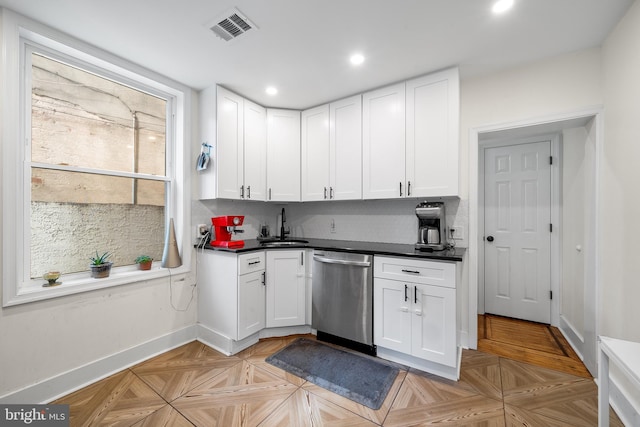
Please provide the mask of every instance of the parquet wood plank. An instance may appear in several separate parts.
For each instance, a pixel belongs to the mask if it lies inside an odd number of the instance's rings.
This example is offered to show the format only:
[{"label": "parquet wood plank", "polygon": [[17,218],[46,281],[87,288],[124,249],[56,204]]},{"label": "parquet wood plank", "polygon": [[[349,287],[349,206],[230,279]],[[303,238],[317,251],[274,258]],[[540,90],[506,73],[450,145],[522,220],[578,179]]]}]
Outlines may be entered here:
[{"label": "parquet wood plank", "polygon": [[169,402],[184,394],[198,385],[214,377],[232,366],[241,362],[240,358],[226,356],[196,341],[177,348],[154,358],[133,367],[132,371],[165,399]]},{"label": "parquet wood plank", "polygon": [[162,408],[135,424],[131,427],[193,427],[193,425],[176,410],[168,404]]},{"label": "parquet wood plank", "polygon": [[255,426],[268,416],[290,396],[294,393],[298,387],[280,378],[245,361],[243,361],[203,384],[174,401],[172,405],[190,421],[196,425],[205,427],[218,426]]},{"label": "parquet wood plank", "polygon": [[301,427],[323,426],[342,427],[361,427],[377,426],[372,422],[342,407],[321,398],[306,390],[298,389],[295,393],[286,400],[284,404],[280,406],[265,420],[260,425],[260,427],[288,427],[292,426]]},{"label": "parquet wood plank", "polygon": [[129,370],[126,370],[91,385],[85,388],[55,401],[54,403],[70,404],[70,424],[74,426],[129,426],[146,417],[167,404],[163,399]]}]

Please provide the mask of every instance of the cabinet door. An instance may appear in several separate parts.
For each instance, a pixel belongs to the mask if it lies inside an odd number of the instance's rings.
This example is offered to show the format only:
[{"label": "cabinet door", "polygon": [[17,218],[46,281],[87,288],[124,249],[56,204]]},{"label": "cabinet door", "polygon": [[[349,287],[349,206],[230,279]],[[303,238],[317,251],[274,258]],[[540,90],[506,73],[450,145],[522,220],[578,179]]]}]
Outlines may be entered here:
[{"label": "cabinet door", "polygon": [[444,196],[458,196],[459,94],[459,84],[458,69],[454,68],[412,80],[406,82],[406,146],[407,195],[413,197]]},{"label": "cabinet door", "polygon": [[276,250],[267,252],[267,265],[266,274],[267,280],[266,299],[266,327],[296,326],[305,324],[305,310],[306,306],[305,295],[304,250],[287,250],[283,251]]},{"label": "cabinet door", "polygon": [[239,277],[238,288],[238,331],[237,340],[243,339],[261,330],[265,327],[265,295],[264,270],[243,275]]},{"label": "cabinet door", "polygon": [[411,316],[410,309],[412,306],[412,301],[410,297],[411,286],[402,282],[385,279],[374,278],[374,343],[378,346],[398,351],[407,354],[411,353]]},{"label": "cabinet door", "polygon": [[267,109],[267,200],[274,201],[300,201],[300,112],[291,110]]},{"label": "cabinet door", "polygon": [[245,99],[244,104],[244,198],[254,200],[266,201],[266,137],[267,133],[266,124],[266,109]]},{"label": "cabinet door", "polygon": [[221,87],[217,87],[217,139],[215,145],[216,155],[213,159],[213,168],[217,170],[217,197],[229,199],[240,199],[243,182],[244,146],[244,115],[243,98]]},{"label": "cabinet door", "polygon": [[456,349],[456,293],[455,289],[426,285],[414,285],[412,298],[414,303],[411,315],[412,344],[411,355],[445,365],[455,367],[457,360]]},{"label": "cabinet door", "polygon": [[405,84],[401,83],[363,94],[363,199],[381,199],[402,197],[406,194],[405,175]]},{"label": "cabinet door", "polygon": [[314,201],[327,199],[329,196],[329,152],[329,105],[325,105],[308,110],[302,112],[301,116],[302,122],[301,126],[302,130],[301,142],[302,148],[302,163],[301,167],[302,179],[302,201]]},{"label": "cabinet door", "polygon": [[354,200],[362,198],[362,95],[356,95],[330,104],[329,116],[330,130],[330,188],[329,195],[331,199],[340,200]]}]

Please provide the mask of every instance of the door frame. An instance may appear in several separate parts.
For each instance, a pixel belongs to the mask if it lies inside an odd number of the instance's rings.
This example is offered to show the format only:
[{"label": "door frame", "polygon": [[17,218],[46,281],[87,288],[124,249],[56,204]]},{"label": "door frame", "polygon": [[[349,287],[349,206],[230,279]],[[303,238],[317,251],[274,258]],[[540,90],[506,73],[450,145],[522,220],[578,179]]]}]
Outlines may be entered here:
[{"label": "door frame", "polygon": [[514,146],[550,140],[550,153],[554,160],[550,170],[550,220],[556,229],[550,236],[550,289],[554,296],[550,305],[550,320],[552,325],[557,327],[559,323],[560,299],[560,279],[562,272],[562,253],[561,246],[562,216],[561,191],[562,161],[561,156],[562,139],[559,133],[544,133],[536,136],[518,137],[508,137],[478,141],[478,231],[479,235],[478,250],[478,314],[485,314],[485,281],[484,260],[485,252],[482,237],[486,234],[484,230],[484,217],[485,207],[484,200],[484,180],[485,148]]},{"label": "door frame", "polygon": [[[543,125],[553,126],[558,123],[567,122],[578,119],[594,119],[595,133],[595,156],[594,173],[595,177],[594,206],[598,208],[601,197],[601,165],[603,161],[604,127],[604,110],[602,106],[595,106],[584,109],[503,123],[491,124],[470,128],[468,145],[469,151],[469,221],[468,280],[469,284],[468,311],[469,328],[468,333],[468,348],[477,349],[478,337],[477,333],[479,254],[478,250],[482,237],[478,229],[479,221],[478,215],[479,209],[478,195],[479,191],[479,148],[480,135],[484,133]],[[593,319],[589,318],[589,324],[585,324],[585,343],[589,342],[593,348],[586,348],[583,354],[585,364],[592,374],[596,377],[597,337],[599,333],[600,306],[602,288],[599,267],[601,255],[599,231],[600,215],[599,209],[595,209],[592,230],[594,238],[593,253],[588,255],[595,261],[590,265],[588,272],[594,280],[587,281],[585,291],[585,313],[593,313]]]}]

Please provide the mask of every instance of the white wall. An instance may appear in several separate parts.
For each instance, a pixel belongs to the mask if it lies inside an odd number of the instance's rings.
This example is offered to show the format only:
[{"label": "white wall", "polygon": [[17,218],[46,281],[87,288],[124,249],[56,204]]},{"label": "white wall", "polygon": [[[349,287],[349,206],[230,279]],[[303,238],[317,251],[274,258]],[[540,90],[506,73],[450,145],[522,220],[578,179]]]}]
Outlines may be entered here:
[{"label": "white wall", "polygon": [[[103,360],[132,348],[195,325],[197,304],[195,300],[190,303],[194,288],[188,285],[195,283],[195,272],[192,265],[192,273],[186,277],[173,275],[173,285],[169,278],[153,280],[4,308],[0,308],[0,399],[80,367]],[[0,140],[0,156],[4,156],[5,148],[16,141]],[[1,220],[5,220],[9,207],[3,205]],[[192,107],[197,106],[197,94],[192,94]],[[1,110],[17,107],[0,103]],[[193,133],[197,121],[192,121],[191,125]],[[3,263],[0,267],[0,278],[5,267]],[[0,94],[6,93],[6,88],[1,87]],[[5,259],[5,254],[0,252],[0,259]],[[0,122],[0,127],[7,124]]]},{"label": "white wall", "polygon": [[585,205],[589,200],[589,193],[593,193],[593,156],[595,143],[586,126],[563,130],[562,173],[562,270],[560,315],[579,337],[584,337],[584,327],[585,303],[584,299],[585,279],[585,256],[593,243],[588,229],[590,212],[585,209]]},{"label": "white wall", "polygon": [[605,43],[603,49],[605,104],[606,108],[605,123],[605,141],[603,153],[602,198],[600,205],[603,220],[600,227],[602,265],[600,276],[602,283],[601,305],[602,313],[600,325],[601,334],[640,342],[640,311],[637,306],[640,298],[640,192],[638,188],[640,181],[639,161],[640,157],[640,2],[635,2]]},{"label": "white wall", "polygon": [[[600,295],[600,333],[607,336],[640,342],[640,311],[637,306],[640,299],[640,226],[640,192],[637,187],[640,182],[640,170],[638,161],[640,153],[640,3],[636,1],[603,45],[604,93],[606,110],[605,121],[605,142],[603,152],[601,213],[603,220],[600,225],[600,252],[601,256],[600,277],[602,288]],[[637,412],[640,407],[640,392],[632,388],[614,366],[612,375],[621,389],[626,389]]]}]

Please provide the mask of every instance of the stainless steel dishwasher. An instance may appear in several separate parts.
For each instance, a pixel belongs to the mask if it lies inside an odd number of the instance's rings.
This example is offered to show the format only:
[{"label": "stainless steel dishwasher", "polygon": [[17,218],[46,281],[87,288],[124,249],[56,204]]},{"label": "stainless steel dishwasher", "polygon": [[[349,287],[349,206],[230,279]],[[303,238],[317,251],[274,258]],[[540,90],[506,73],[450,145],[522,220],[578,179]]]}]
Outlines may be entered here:
[{"label": "stainless steel dishwasher", "polygon": [[376,355],[376,348],[373,342],[373,303],[372,266],[373,256],[355,253],[315,250],[313,259],[312,292],[312,327],[317,330],[317,339],[330,342],[369,354]]}]

